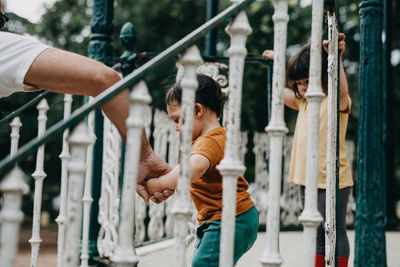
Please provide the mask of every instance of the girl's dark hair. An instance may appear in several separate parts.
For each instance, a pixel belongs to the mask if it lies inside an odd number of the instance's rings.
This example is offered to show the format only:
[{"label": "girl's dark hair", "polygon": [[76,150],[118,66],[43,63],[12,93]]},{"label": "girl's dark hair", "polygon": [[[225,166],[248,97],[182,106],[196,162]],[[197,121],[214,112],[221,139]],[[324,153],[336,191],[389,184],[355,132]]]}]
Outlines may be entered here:
[{"label": "girl's dark hair", "polygon": [[[195,102],[202,104],[213,111],[219,116],[220,115],[223,96],[219,84],[215,80],[210,77],[206,75],[201,74],[197,74],[198,85],[198,89],[196,91],[196,95]],[[166,105],[177,104],[181,105],[182,92],[181,81],[178,81],[173,87],[169,89],[166,95],[165,101]]]},{"label": "girl's dark hair", "polygon": [[[296,54],[289,60],[287,73],[289,82],[289,86],[294,91],[297,98],[301,98],[301,97],[296,84],[295,81],[307,78],[309,78],[310,53],[310,43],[307,44],[300,48]],[[328,56],[325,50],[326,49],[322,49],[322,57],[321,80],[321,84],[324,92],[327,94],[328,82],[328,74],[327,72],[328,62],[327,58]]]}]

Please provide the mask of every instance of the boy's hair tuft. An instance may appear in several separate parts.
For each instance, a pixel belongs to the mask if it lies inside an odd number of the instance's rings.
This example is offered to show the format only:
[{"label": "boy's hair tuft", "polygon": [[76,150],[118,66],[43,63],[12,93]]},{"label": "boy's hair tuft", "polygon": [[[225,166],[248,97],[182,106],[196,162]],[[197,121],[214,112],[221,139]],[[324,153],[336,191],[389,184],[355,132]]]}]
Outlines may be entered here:
[{"label": "boy's hair tuft", "polygon": [[[201,74],[197,74],[198,88],[196,91],[196,96],[195,103],[199,103],[202,104],[213,111],[219,116],[221,111],[223,96],[221,89],[218,83],[212,78],[206,75]],[[167,106],[176,104],[181,105],[182,93],[181,81],[177,81],[173,87],[169,89],[166,95],[165,102]]]}]

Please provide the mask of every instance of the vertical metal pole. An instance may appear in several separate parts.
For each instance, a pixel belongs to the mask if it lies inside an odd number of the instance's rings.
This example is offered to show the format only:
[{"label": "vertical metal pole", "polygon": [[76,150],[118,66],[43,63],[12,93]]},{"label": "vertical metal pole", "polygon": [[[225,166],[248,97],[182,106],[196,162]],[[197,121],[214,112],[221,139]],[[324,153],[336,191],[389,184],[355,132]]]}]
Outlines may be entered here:
[{"label": "vertical metal pole", "polygon": [[310,54],[309,86],[305,96],[308,102],[307,111],[308,124],[307,147],[306,179],[305,194],[304,209],[299,219],[302,223],[304,227],[304,244],[305,262],[304,266],[309,267],[315,266],[316,244],[317,228],[323,219],[319,212],[317,207],[318,197],[318,193],[319,157],[319,125],[320,103],[325,96],[321,88],[321,53],[323,17],[323,1],[313,1],[312,8],[312,28]]},{"label": "vertical metal pole", "polygon": [[382,58],[383,0],[360,0],[360,25],[361,29],[360,50],[360,92],[359,115],[358,158],[358,173],[356,221],[355,256],[354,267],[386,267],[385,224],[384,197],[384,175],[383,131],[382,127],[383,113],[383,77]]},{"label": "vertical metal pole", "polygon": [[[217,34],[216,29],[212,29],[207,33],[206,38],[205,51],[206,55],[211,56],[217,55],[216,54],[216,42]],[[213,18],[218,12],[218,6],[219,0],[207,0],[207,17],[206,19],[207,21]]]},{"label": "vertical metal pole", "polygon": [[270,158],[269,187],[267,221],[266,248],[260,260],[261,266],[266,267],[280,267],[283,261],[279,251],[280,210],[280,204],[279,202],[281,190],[282,168],[283,138],[288,131],[284,121],[284,100],[283,96],[285,81],[286,63],[285,63],[287,40],[287,24],[289,20],[288,11],[288,0],[274,0],[275,10],[273,17],[274,25],[274,51],[273,80],[272,97],[271,118],[268,125],[265,130],[268,132],[270,143]]},{"label": "vertical metal pole", "polygon": [[395,185],[393,161],[394,156],[392,143],[393,144],[391,133],[392,127],[392,112],[391,105],[392,107],[391,77],[391,61],[390,63],[391,53],[392,31],[391,24],[392,0],[384,0],[384,23],[383,62],[384,60],[383,83],[384,87],[383,92],[383,132],[384,154],[384,172],[386,184],[386,205],[387,227],[392,228],[396,226],[394,190],[395,190]]},{"label": "vertical metal pole", "polygon": [[223,160],[216,166],[223,178],[223,188],[221,228],[220,253],[219,266],[224,267],[230,267],[234,265],[235,222],[236,212],[236,203],[237,185],[238,177],[244,173],[245,167],[241,161],[239,155],[240,131],[242,94],[244,66],[244,60],[247,53],[246,44],[247,36],[251,34],[252,30],[245,12],[241,11],[225,29],[226,33],[230,36],[230,48],[228,49],[230,70],[229,77],[229,98],[227,122],[226,137],[226,143]]},{"label": "vertical metal pole", "polygon": [[[94,0],[91,24],[91,39],[89,45],[89,57],[100,61],[104,61],[112,56],[112,40],[113,26],[112,22],[113,16],[113,4],[114,0]],[[103,127],[104,121],[100,109],[95,110],[95,123],[94,132],[97,138],[97,140],[94,146],[93,155],[92,194],[93,201],[90,216],[89,251],[89,255],[90,259],[98,255],[97,246],[97,238],[100,227],[97,219],[99,211],[98,206],[101,189],[101,174],[102,166],[103,144]]]}]

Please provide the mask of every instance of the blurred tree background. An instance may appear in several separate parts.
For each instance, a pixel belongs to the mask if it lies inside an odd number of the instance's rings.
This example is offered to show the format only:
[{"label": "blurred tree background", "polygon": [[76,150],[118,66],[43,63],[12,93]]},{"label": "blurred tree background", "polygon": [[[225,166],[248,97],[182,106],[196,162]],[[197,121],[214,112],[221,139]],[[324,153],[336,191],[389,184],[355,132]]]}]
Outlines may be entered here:
[{"label": "blurred tree background", "polygon": [[[116,0],[114,14],[114,32],[113,36],[114,56],[119,57],[124,51],[119,41],[119,31],[124,23],[129,21],[133,23],[137,31],[138,40],[135,52],[161,52],[205,22],[207,1],[201,0]],[[52,6],[48,6],[39,23],[34,24],[13,14],[8,14],[11,19],[8,27],[9,31],[30,34],[53,46],[86,55],[90,38],[90,23],[93,0],[58,0]],[[346,51],[344,55],[344,65],[348,75],[350,95],[353,101],[347,138],[357,143],[358,96],[359,90],[358,76],[359,46],[360,33],[358,8],[359,0],[336,0],[340,31],[346,34]],[[253,131],[262,132],[267,124],[267,66],[259,64],[247,64],[245,70],[242,116],[242,129],[249,131],[249,151],[251,151]],[[274,10],[272,1],[255,1],[247,10],[248,17],[253,30],[247,41],[248,57],[260,57],[264,49],[273,49],[273,24],[272,17]],[[309,41],[311,29],[311,0],[289,0],[290,20],[288,26],[288,59],[303,44]],[[159,67],[156,72],[150,73],[145,78],[153,98],[153,106],[164,109],[164,95],[166,91],[166,84],[171,84],[171,79],[176,73],[175,62],[173,60]],[[58,191],[60,172],[60,163],[58,157],[61,151],[60,137],[46,146],[46,161],[45,170],[47,174],[45,190],[50,200]],[[391,81],[392,103],[400,100],[400,80],[395,78],[400,72],[400,31],[394,30],[400,26],[399,16],[392,15],[392,30],[392,56],[393,75]],[[399,187],[400,181],[399,117],[393,114],[399,114],[399,106],[392,105],[392,142],[395,149],[393,156],[397,189],[395,199],[400,199]],[[37,111],[32,107],[22,117],[23,126],[20,144],[23,144],[36,136],[37,128],[36,123]],[[2,116],[22,105],[36,94],[18,93],[0,101],[0,111]],[[50,105],[48,127],[63,118],[63,96],[54,94],[48,98]],[[217,31],[217,55],[226,55],[229,44],[229,39],[222,26]],[[5,157],[9,151],[9,128],[5,125],[0,125],[0,158]],[[285,117],[288,128],[293,133],[297,113],[286,108]],[[248,153],[246,160],[247,171],[245,175],[248,180],[253,181],[254,170],[252,153]],[[33,154],[21,162],[21,166],[28,174],[34,170],[35,158]],[[219,12],[232,4],[229,0],[219,0]],[[393,14],[400,14],[400,3],[392,0]],[[82,104],[82,98],[77,95],[74,99],[74,108]],[[204,52],[204,38],[197,45]]]}]

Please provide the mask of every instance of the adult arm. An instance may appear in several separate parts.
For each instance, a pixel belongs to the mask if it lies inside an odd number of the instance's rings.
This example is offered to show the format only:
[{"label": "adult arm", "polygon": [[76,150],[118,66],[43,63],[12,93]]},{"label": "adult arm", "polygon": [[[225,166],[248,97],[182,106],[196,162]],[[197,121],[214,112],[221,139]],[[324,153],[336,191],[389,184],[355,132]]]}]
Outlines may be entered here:
[{"label": "adult arm", "polygon": [[[30,67],[24,79],[24,83],[37,88],[59,93],[81,95],[86,95],[95,97],[114,84],[121,79],[117,72],[101,63],[83,56],[73,53],[54,48],[48,48],[38,55]],[[140,196],[147,202],[149,197],[144,187],[144,182],[146,178],[158,177],[172,170],[167,163],[154,153],[143,131],[142,138],[141,157],[139,165],[139,173],[137,191]],[[126,141],[127,132],[126,121],[129,115],[128,90],[124,90],[101,107],[106,115],[118,129],[123,140]],[[156,194],[153,201],[159,202],[164,200],[174,192],[163,192],[166,194]]]}]

